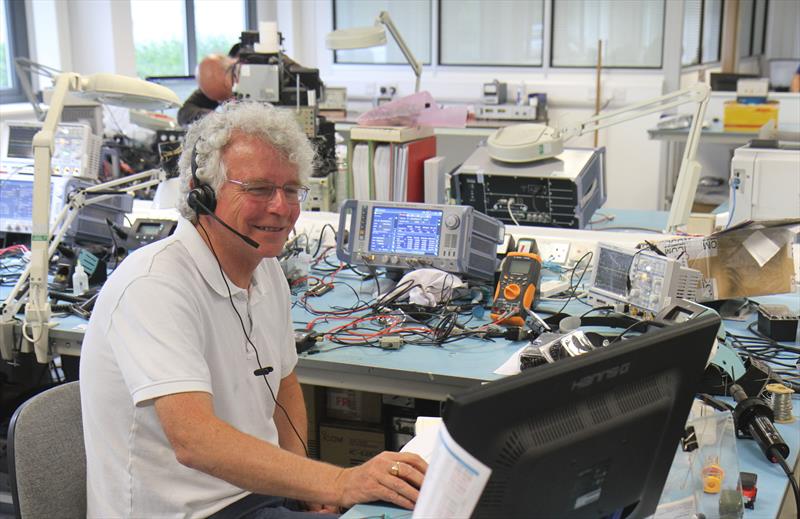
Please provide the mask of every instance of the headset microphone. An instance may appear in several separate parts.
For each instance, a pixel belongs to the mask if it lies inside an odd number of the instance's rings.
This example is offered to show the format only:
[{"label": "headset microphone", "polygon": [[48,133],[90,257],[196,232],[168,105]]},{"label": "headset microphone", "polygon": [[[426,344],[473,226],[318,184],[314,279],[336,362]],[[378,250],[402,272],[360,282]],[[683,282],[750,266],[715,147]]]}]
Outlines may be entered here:
[{"label": "headset microphone", "polygon": [[207,207],[200,201],[194,192],[190,192],[189,196],[190,200],[189,204],[191,208],[194,204],[202,210],[206,214],[222,225],[225,228],[240,238],[253,248],[259,248],[259,243],[239,232],[226,223],[218,217]]}]

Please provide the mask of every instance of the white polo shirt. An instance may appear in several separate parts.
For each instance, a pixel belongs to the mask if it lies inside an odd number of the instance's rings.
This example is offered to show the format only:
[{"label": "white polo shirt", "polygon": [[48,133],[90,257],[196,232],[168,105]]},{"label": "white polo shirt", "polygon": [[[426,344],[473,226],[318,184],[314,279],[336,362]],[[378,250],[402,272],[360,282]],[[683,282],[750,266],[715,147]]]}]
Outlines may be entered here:
[{"label": "white polo shirt", "polygon": [[[224,481],[179,464],[159,422],[152,399],[181,392],[201,391],[212,394],[215,414],[239,430],[278,445],[278,434],[272,417],[275,405],[262,378],[252,374],[259,367],[254,350],[247,342],[214,256],[189,220],[181,219],[173,236],[135,251],[114,271],[100,293],[83,343],[80,368],[81,396],[87,463],[88,517],[204,517],[247,495],[247,492]],[[297,361],[291,323],[289,289],[276,258],[263,260],[256,270],[249,291],[237,287],[228,279],[233,300],[256,347],[262,366],[275,369],[267,378],[276,396],[282,378],[291,373]]]}]

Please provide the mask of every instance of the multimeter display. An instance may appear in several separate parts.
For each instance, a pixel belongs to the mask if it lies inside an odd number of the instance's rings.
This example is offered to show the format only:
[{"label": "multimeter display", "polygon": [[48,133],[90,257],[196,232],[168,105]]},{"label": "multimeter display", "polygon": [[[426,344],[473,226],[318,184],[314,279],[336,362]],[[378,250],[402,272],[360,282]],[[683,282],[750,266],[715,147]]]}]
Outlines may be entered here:
[{"label": "multimeter display", "polygon": [[498,322],[517,326],[524,325],[527,310],[533,306],[541,274],[541,259],[536,253],[512,252],[505,257],[501,266],[501,271],[493,302],[491,315],[492,319],[497,320],[507,314],[507,316]]},{"label": "multimeter display", "polygon": [[516,261],[512,261],[509,269],[509,273],[513,275],[516,274],[527,274],[531,267],[530,261],[524,260],[518,260]]}]

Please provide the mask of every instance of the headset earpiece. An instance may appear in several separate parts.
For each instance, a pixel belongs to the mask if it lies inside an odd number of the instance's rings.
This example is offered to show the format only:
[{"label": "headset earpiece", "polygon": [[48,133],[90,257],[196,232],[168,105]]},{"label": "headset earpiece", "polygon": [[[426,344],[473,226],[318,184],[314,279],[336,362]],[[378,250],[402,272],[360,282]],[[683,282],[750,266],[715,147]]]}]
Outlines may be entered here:
[{"label": "headset earpiece", "polygon": [[213,213],[216,208],[216,197],[212,187],[200,181],[197,175],[198,166],[197,161],[197,143],[192,151],[191,162],[191,173],[194,186],[190,191],[187,197],[187,203],[189,207],[199,214],[208,212]]}]

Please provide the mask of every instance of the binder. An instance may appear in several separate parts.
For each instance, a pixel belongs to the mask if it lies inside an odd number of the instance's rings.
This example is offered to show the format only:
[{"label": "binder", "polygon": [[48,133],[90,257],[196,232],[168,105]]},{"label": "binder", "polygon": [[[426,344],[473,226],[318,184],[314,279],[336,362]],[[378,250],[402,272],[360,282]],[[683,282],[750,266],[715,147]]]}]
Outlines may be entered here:
[{"label": "binder", "polygon": [[347,196],[358,199],[424,202],[424,161],[436,155],[436,139],[430,128],[423,130],[414,127],[411,133],[382,128],[383,132],[375,133],[376,128],[369,128],[369,134],[394,139],[404,135],[414,135],[427,134],[429,136],[404,142],[396,142],[392,140],[364,139],[365,132],[356,132],[354,128],[351,132],[351,138],[348,147]]},{"label": "binder", "polygon": [[436,140],[434,136],[412,141],[402,145],[406,150],[405,169],[400,174],[404,175],[406,180],[406,188],[405,201],[412,202],[424,202],[424,161],[430,158],[436,156]]}]

